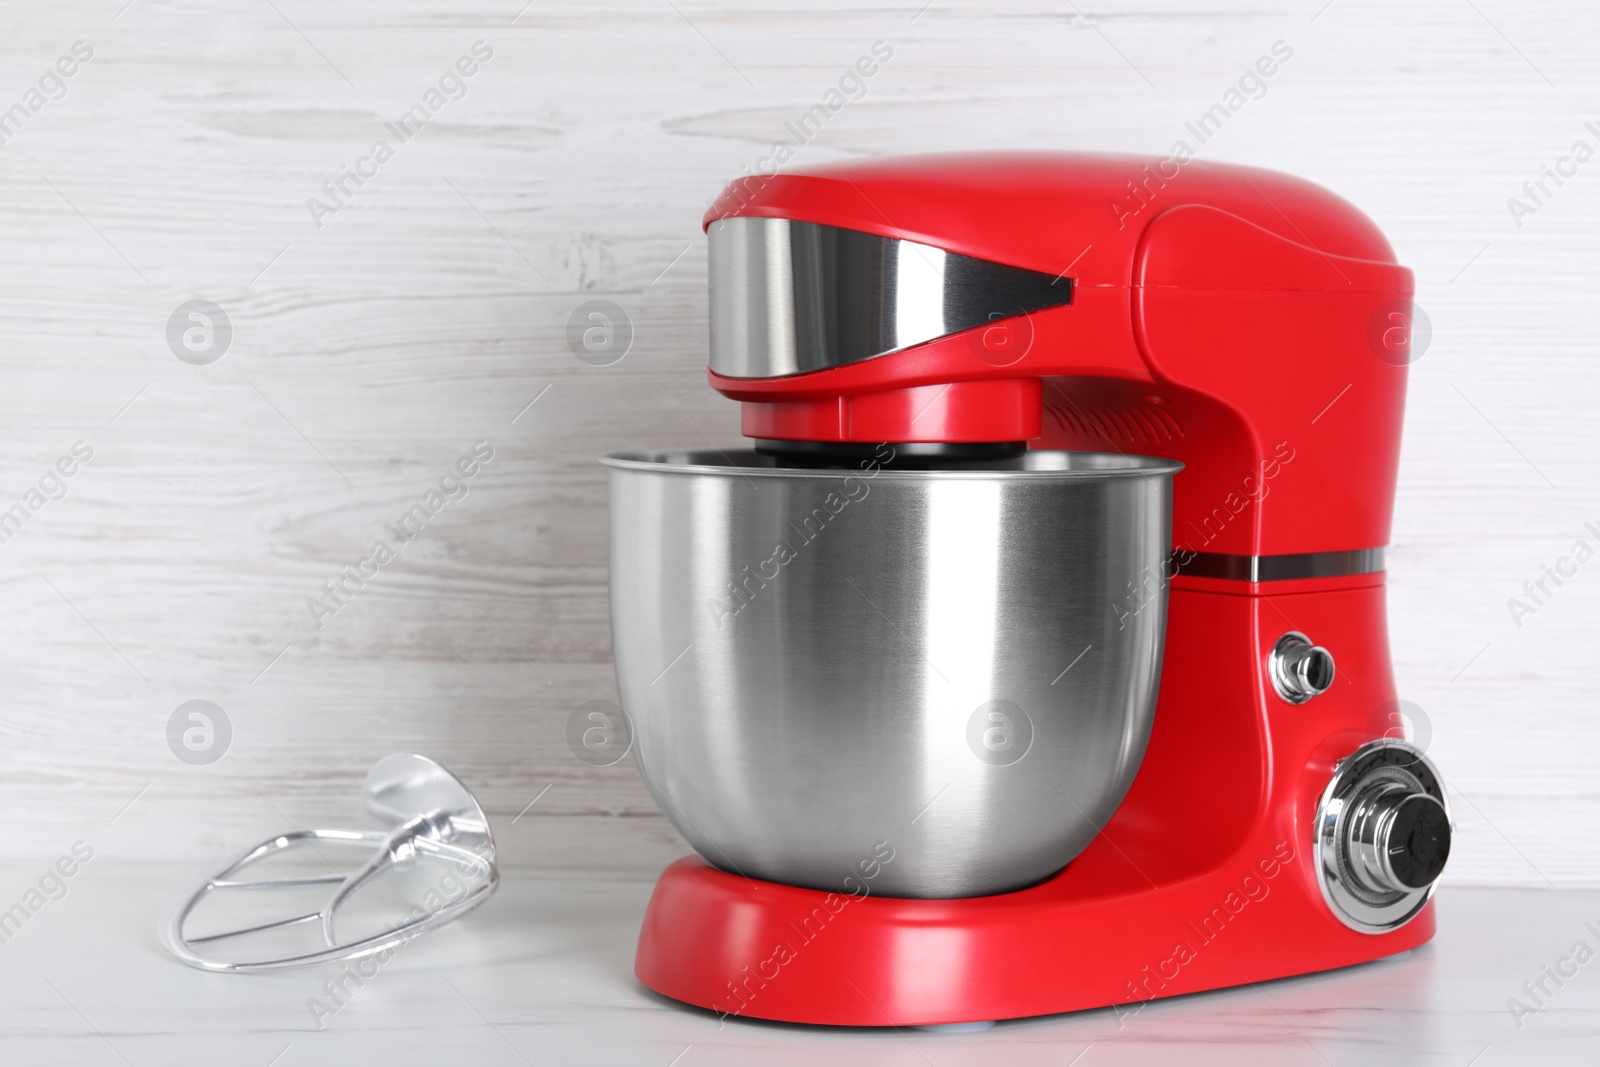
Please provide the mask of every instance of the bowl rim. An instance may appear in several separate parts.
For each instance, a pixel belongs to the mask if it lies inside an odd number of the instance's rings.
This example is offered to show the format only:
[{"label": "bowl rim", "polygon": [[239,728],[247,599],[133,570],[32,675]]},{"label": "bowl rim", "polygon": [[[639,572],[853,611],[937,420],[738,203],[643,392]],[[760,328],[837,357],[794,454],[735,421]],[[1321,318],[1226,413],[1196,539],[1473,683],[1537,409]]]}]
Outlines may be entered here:
[{"label": "bowl rim", "polygon": [[700,449],[631,450],[607,453],[598,462],[615,471],[773,479],[887,478],[897,481],[1024,480],[1075,480],[1134,477],[1170,477],[1183,469],[1184,463],[1165,458],[1126,453],[1067,450],[1027,450],[1023,458],[1056,461],[1091,461],[1090,465],[1024,468],[973,465],[963,469],[901,470],[880,466],[875,472],[868,468],[808,468],[776,467],[770,458],[747,448],[727,449]]}]

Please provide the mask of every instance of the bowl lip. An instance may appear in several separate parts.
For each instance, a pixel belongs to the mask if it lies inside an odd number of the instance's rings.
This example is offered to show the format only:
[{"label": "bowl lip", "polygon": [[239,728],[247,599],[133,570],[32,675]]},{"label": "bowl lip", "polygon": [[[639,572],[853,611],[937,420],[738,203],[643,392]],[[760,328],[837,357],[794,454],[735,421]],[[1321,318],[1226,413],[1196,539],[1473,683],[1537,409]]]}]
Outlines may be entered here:
[{"label": "bowl lip", "polygon": [[759,455],[752,449],[710,449],[629,450],[609,453],[599,458],[600,463],[611,469],[653,473],[776,479],[823,479],[858,478],[903,481],[1077,480],[1136,477],[1171,477],[1184,468],[1182,461],[1128,453],[1095,452],[1083,450],[1029,450],[1028,455],[1087,457],[1106,462],[1107,466],[1091,467],[1027,469],[981,468],[934,470],[898,470],[881,466],[875,471],[859,468],[783,468],[742,463],[736,460],[753,460]]}]

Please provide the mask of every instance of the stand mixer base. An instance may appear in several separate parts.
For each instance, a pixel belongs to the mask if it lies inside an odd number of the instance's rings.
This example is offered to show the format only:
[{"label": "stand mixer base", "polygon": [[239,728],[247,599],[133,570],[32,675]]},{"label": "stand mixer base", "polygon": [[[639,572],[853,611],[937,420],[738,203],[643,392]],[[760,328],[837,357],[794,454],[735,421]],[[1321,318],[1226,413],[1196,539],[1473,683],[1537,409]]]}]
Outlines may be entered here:
[{"label": "stand mixer base", "polygon": [[644,921],[634,970],[644,984],[662,995],[728,1016],[830,1025],[943,1027],[1111,1006],[1124,1018],[1159,998],[1330,969],[1390,956],[1427,942],[1434,933],[1433,905],[1396,932],[1373,936],[1350,931],[1327,914],[1314,884],[1299,884],[1297,856],[1282,865],[1274,879],[1257,878],[1256,901],[1243,895],[1239,878],[1218,877],[1133,895],[1097,892],[1070,868],[1044,884],[1015,893],[956,901],[850,896],[744,879],[690,857],[668,866],[655,888]]},{"label": "stand mixer base", "polygon": [[[1168,645],[1154,730],[1138,778],[1105,830],[1060,873],[1031,888],[993,896],[957,899],[914,899],[820,891],[751,879],[713,868],[695,855],[673,863],[661,874],[644,918],[634,970],[644,985],[668,997],[730,1016],[849,1026],[926,1026],[1015,1018],[1111,1006],[1126,1015],[1159,998],[1321,971],[1391,956],[1426,943],[1435,933],[1434,906],[1424,898],[1392,928],[1341,920],[1319,882],[1318,803],[1340,765],[1356,771],[1374,712],[1395,699],[1388,668],[1382,575],[1283,584],[1271,595],[1232,595],[1224,583],[1178,578],[1171,595],[1169,624],[1188,636]],[[1312,634],[1335,634],[1344,682],[1305,707],[1278,699],[1261,673],[1288,620]]]}]

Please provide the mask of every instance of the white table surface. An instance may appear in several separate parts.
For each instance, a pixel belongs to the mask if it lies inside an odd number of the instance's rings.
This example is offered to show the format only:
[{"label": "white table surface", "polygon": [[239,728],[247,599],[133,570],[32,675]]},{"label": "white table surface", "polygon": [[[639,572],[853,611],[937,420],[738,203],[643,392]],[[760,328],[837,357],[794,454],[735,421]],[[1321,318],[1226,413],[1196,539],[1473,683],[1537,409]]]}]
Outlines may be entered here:
[{"label": "white table surface", "polygon": [[[614,1064],[689,1067],[717,1064],[944,1065],[1269,1064],[1273,1065],[1438,1064],[1452,1067],[1600,1062],[1600,958],[1579,968],[1519,1029],[1506,1002],[1581,939],[1600,949],[1584,922],[1600,923],[1600,892],[1446,888],[1440,895],[1440,934],[1432,944],[1406,956],[1326,974],[1157,1002],[1122,1023],[1108,1010],[1009,1022],[979,1033],[835,1029],[730,1021],[668,1001],[645,990],[630,973],[634,940],[650,888],[648,879],[557,872],[506,871],[499,894],[475,914],[404,948],[318,1030],[307,1003],[337,970],[326,968],[243,976],[203,974],[168,959],[156,938],[156,919],[177,888],[199,873],[187,866],[96,858],[70,879],[66,897],[46,904],[0,950],[0,1062],[9,1065],[211,1065],[293,1067],[316,1064]],[[0,904],[8,908],[44,871],[45,861],[0,863]]]}]

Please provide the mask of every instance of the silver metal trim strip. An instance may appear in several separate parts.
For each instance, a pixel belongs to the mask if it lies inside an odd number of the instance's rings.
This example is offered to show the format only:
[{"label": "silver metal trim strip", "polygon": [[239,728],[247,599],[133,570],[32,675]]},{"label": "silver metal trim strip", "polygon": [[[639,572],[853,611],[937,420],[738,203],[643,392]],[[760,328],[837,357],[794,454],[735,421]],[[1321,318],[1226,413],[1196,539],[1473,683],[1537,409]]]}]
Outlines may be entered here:
[{"label": "silver metal trim strip", "polygon": [[1385,547],[1352,551],[1260,556],[1250,556],[1214,553],[1194,553],[1184,562],[1175,568],[1175,574],[1190,576],[1254,582],[1262,582],[1358,575],[1380,572],[1385,569]]}]

